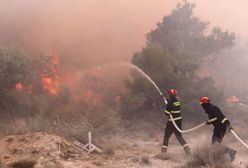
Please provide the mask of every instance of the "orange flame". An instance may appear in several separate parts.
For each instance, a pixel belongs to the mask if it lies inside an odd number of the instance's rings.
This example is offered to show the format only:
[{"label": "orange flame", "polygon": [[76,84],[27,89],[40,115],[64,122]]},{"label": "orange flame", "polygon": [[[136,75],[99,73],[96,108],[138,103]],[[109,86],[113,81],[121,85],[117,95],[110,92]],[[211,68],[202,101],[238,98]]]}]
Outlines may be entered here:
[{"label": "orange flame", "polygon": [[15,90],[18,91],[22,91],[24,87],[22,83],[20,83],[20,82],[15,85]]},{"label": "orange flame", "polygon": [[47,92],[51,95],[53,96],[57,95],[59,90],[58,87],[60,76],[59,78],[58,73],[59,59],[57,54],[53,52],[49,52],[48,56],[51,58],[51,62],[43,67],[46,71],[46,69],[48,69],[53,73],[51,74],[47,74],[45,70],[42,75],[41,76],[41,82],[43,90]]},{"label": "orange flame", "polygon": [[235,96],[231,96],[227,98],[227,102],[230,103],[239,103],[239,99]]},{"label": "orange flame", "polygon": [[57,95],[58,93],[57,81],[54,80],[50,77],[42,77],[42,83],[43,89],[49,93],[51,95]]}]

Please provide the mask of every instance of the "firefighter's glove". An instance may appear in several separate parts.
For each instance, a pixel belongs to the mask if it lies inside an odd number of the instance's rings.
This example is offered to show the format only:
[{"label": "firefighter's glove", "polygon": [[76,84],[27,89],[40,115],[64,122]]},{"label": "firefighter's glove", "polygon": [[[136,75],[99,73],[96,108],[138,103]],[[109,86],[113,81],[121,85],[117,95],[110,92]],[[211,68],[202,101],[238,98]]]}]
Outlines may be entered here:
[{"label": "firefighter's glove", "polygon": [[210,125],[211,123],[212,122],[206,121],[206,125]]},{"label": "firefighter's glove", "polygon": [[161,95],[163,99],[163,101],[167,104],[168,101],[166,97],[162,95]]},{"label": "firefighter's glove", "polygon": [[233,127],[230,125],[227,126],[227,127],[229,131],[233,130]]},{"label": "firefighter's glove", "polygon": [[163,100],[167,100],[166,97],[163,96]]}]

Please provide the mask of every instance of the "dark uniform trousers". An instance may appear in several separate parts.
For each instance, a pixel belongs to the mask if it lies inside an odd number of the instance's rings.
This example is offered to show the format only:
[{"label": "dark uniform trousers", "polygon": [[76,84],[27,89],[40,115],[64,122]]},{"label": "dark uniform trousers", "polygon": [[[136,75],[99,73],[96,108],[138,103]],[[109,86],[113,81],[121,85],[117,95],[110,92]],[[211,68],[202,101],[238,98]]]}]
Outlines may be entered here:
[{"label": "dark uniform trousers", "polygon": [[[182,133],[181,133],[176,129],[171,121],[168,121],[164,132],[164,139],[163,144],[164,146],[168,146],[169,140],[169,139],[173,133],[174,133],[177,139],[182,146],[183,146],[187,144],[183,137],[182,138]],[[176,121],[175,121],[177,125],[181,130],[182,128],[182,121],[181,119]]]},{"label": "dark uniform trousers", "polygon": [[223,126],[215,127],[214,129],[212,137],[212,143],[215,144],[221,143],[223,138],[224,138],[224,137],[226,133],[227,128],[226,125],[221,125]]}]

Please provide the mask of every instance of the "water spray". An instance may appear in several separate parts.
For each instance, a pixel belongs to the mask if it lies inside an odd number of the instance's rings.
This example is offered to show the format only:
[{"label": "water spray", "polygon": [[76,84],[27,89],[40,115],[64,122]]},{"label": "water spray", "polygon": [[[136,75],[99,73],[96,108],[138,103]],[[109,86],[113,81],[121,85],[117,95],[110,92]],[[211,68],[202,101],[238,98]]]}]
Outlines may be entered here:
[{"label": "water spray", "polygon": [[[118,65],[131,67],[131,68],[136,70],[137,71],[144,77],[155,87],[158,92],[159,92],[160,96],[163,96],[162,92],[160,90],[153,80],[142,70],[140,68],[133,64],[125,62],[117,62],[113,63],[109,65],[104,66],[100,68],[101,67],[97,67],[101,69],[101,68],[105,68],[109,66],[118,66]],[[166,104],[168,103],[165,99],[165,104]]]}]

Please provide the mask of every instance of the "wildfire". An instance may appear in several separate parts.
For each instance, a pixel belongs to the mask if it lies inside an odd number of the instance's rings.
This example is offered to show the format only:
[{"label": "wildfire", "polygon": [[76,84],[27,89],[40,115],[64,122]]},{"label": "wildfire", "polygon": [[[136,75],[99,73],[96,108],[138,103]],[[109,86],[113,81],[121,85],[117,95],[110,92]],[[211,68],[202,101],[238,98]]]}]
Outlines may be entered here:
[{"label": "wildfire", "polygon": [[[95,68],[90,71],[89,74],[81,77],[79,81],[78,77],[73,74],[66,74],[69,72],[60,71],[60,64],[58,55],[53,52],[43,57],[37,57],[37,64],[35,64],[39,70],[38,75],[28,84],[24,86],[21,82],[15,84],[15,91],[21,91],[25,89],[29,95],[33,95],[37,93],[46,93],[51,96],[64,95],[68,92],[59,92],[64,91],[64,87],[70,91],[69,96],[74,100],[78,102],[84,102],[91,106],[99,105],[104,99],[103,94],[101,90],[103,86],[102,79],[102,73],[101,68]],[[116,96],[113,101],[119,105],[120,101],[120,97]]]},{"label": "wildfire", "polygon": [[53,95],[57,95],[58,93],[58,88],[57,84],[58,85],[57,81],[56,81],[50,77],[42,77],[42,85],[43,89],[49,93],[49,94]]},{"label": "wildfire", "polygon": [[[58,88],[60,76],[58,75],[59,71],[58,69],[59,65],[59,59],[57,54],[51,51],[49,55],[48,53],[49,63],[45,64],[43,68],[45,69],[41,75],[41,82],[43,90],[47,92],[51,95],[54,96],[58,94]],[[48,72],[50,73],[47,73]]]},{"label": "wildfire", "polygon": [[101,95],[94,92],[90,90],[86,90],[88,91],[84,92],[83,97],[82,97],[85,101],[86,102],[90,105],[95,105],[99,104],[99,103],[101,100]]},{"label": "wildfire", "polygon": [[239,99],[235,96],[231,96],[227,98],[227,102],[230,103],[239,103]]},{"label": "wildfire", "polygon": [[22,91],[24,87],[22,83],[20,83],[20,82],[15,85],[15,90],[18,91]]}]

